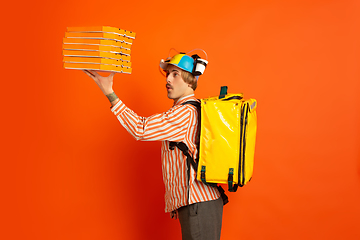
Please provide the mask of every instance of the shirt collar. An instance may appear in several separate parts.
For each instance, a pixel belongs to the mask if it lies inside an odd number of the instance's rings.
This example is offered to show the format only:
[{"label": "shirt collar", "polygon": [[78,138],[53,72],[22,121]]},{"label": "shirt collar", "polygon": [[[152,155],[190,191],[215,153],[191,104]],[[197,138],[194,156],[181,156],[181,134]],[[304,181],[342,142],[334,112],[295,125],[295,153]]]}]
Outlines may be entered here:
[{"label": "shirt collar", "polygon": [[195,96],[194,94],[190,94],[190,95],[185,96],[177,100],[174,104],[174,106],[182,104],[182,103],[187,101],[191,99],[197,100],[196,99],[194,96]]}]

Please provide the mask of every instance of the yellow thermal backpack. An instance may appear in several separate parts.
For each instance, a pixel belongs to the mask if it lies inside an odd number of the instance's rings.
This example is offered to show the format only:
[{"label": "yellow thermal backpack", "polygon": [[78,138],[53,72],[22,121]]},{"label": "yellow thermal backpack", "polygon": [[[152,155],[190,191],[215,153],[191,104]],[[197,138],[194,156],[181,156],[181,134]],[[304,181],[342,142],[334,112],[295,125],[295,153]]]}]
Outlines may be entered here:
[{"label": "yellow thermal backpack", "polygon": [[[201,99],[201,103],[193,101],[188,101],[182,104],[191,104],[197,107],[200,112],[200,132],[199,155],[195,161],[189,152],[187,146],[181,142],[170,142],[170,148],[177,147],[187,156],[188,171],[191,164],[197,172],[197,179],[207,184],[217,186],[217,184],[227,184],[229,192],[236,192],[238,187],[246,185],[251,179],[253,172],[255,146],[257,125],[256,109],[257,103],[255,99],[244,100],[242,94],[227,94],[227,87],[221,87],[221,91],[219,96]],[[223,189],[219,186],[217,187],[222,195],[225,204],[228,201]]]}]

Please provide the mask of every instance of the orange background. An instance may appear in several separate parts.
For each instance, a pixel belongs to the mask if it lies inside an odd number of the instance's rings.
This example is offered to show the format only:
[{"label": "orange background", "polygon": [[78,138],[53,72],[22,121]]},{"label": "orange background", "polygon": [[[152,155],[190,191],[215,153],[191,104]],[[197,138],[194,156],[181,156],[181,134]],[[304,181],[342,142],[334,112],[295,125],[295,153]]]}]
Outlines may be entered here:
[{"label": "orange background", "polygon": [[199,47],[205,49],[209,56],[209,64],[196,92],[198,98],[218,95],[220,86],[227,85],[230,93],[244,92],[246,98],[256,98],[258,102],[258,130],[253,181],[237,192],[229,194],[230,202],[224,209],[222,239],[360,239],[360,96],[360,72],[359,1],[214,1],[63,1],[59,2],[39,1],[8,2],[1,16],[2,70],[1,107],[2,111],[1,174],[1,239],[69,239],[181,239],[179,223],[164,213],[164,189],[162,181],[159,142],[136,142],[122,127],[110,111],[108,101],[90,78],[80,71],[62,69],[62,39],[68,26],[115,26],[138,33],[132,51],[133,75],[116,74],[114,90],[128,106],[143,117],[166,110],[173,104],[166,98],[165,81],[158,69],[159,59],[167,57],[170,48],[186,51]]}]

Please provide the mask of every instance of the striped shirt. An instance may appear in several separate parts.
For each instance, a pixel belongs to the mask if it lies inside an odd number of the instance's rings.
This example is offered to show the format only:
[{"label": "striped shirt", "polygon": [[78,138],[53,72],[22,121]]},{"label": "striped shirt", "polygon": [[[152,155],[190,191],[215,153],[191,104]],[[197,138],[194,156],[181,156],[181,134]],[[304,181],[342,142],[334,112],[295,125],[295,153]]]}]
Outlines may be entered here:
[{"label": "striped shirt", "polygon": [[[195,144],[198,128],[198,111],[192,104],[180,105],[187,101],[199,101],[191,94],[180,99],[167,111],[163,113],[153,115],[149,117],[143,117],[139,116],[125,105],[122,101],[119,101],[111,110],[125,129],[137,140],[148,141],[162,141],[161,153],[163,180],[165,185],[165,212],[170,212],[186,205],[190,204],[218,199],[220,195],[217,188],[206,185],[196,179],[196,171],[190,166],[190,182],[187,181],[187,173],[186,156],[176,147],[171,151],[168,144],[172,141],[177,142],[184,142],[188,147],[190,152],[193,156],[197,156],[197,149]],[[189,186],[189,197],[188,194],[188,184]]]}]

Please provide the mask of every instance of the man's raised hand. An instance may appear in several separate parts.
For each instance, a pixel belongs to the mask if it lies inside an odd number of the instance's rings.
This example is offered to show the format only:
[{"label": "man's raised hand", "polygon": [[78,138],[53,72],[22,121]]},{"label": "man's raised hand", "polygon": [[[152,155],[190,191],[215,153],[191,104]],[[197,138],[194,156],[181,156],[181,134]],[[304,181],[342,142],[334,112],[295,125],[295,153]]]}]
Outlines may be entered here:
[{"label": "man's raised hand", "polygon": [[83,70],[86,74],[92,78],[99,87],[104,94],[107,95],[113,93],[113,87],[112,89],[113,83],[113,78],[115,74],[116,73],[111,73],[106,77],[104,77],[99,74],[95,71],[89,70]]},{"label": "man's raised hand", "polygon": [[83,70],[86,74],[92,78],[99,87],[106,97],[107,97],[113,107],[119,100],[119,99],[115,93],[114,92],[112,87],[113,85],[113,78],[115,74],[116,73],[111,73],[106,77],[104,77],[99,74],[95,71],[89,70]]}]

